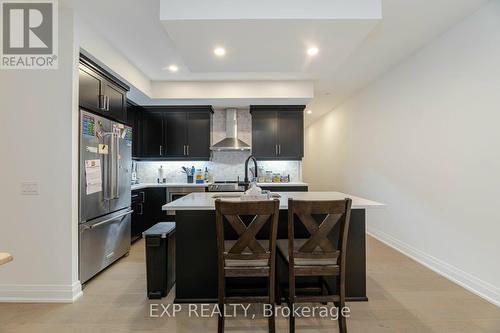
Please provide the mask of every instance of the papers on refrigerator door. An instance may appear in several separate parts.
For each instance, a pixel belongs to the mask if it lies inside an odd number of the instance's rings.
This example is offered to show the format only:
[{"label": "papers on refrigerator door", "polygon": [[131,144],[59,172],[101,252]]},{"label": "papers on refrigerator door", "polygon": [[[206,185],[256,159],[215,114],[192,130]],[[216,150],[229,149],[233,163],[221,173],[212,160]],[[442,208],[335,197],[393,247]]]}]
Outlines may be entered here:
[{"label": "papers on refrigerator door", "polygon": [[98,158],[94,160],[85,160],[85,168],[86,190],[86,194],[88,195],[102,191],[102,177],[101,162]]}]

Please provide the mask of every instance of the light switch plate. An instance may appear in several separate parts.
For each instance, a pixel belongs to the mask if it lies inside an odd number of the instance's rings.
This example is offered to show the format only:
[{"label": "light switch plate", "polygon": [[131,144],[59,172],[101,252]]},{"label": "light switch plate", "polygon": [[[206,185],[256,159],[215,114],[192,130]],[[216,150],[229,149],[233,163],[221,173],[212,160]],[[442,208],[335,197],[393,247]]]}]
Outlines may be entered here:
[{"label": "light switch plate", "polygon": [[31,181],[29,182],[22,182],[21,185],[21,194],[24,195],[39,195],[39,186],[38,182]]}]

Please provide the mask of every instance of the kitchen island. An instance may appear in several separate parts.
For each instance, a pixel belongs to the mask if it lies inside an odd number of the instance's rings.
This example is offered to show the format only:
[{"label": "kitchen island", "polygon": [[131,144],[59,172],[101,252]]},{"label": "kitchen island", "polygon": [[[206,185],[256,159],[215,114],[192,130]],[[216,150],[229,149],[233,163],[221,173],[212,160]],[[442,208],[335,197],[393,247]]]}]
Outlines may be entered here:
[{"label": "kitchen island", "polygon": [[[217,252],[215,218],[215,197],[220,193],[208,192],[202,193],[192,193],[167,204],[161,208],[166,211],[175,211],[176,229],[176,303],[200,303],[217,302]],[[346,292],[348,301],[366,301],[366,250],[365,227],[365,209],[385,207],[381,203],[338,192],[279,192],[280,198],[280,212],[278,228],[278,239],[287,239],[287,219],[288,199],[301,200],[341,200],[345,198],[352,198],[352,207],[347,249],[346,280]],[[296,226],[295,237],[308,237],[307,231],[301,226]],[[223,198],[223,200],[241,200],[238,198]],[[286,276],[280,276],[279,281],[286,281]]]}]

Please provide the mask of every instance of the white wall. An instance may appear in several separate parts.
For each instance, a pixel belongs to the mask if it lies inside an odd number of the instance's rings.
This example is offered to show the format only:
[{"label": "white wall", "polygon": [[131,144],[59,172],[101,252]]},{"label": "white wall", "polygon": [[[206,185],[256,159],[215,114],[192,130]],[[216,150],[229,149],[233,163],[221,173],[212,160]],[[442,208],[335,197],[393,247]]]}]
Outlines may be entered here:
[{"label": "white wall", "polygon": [[358,93],[347,102],[326,115],[307,128],[304,168],[304,179],[315,190],[337,190],[373,199],[387,204],[386,210],[369,214],[368,229],[372,234],[495,303],[500,306],[500,266],[497,261],[500,251],[500,97],[500,1],[492,1],[417,53]]},{"label": "white wall", "polygon": [[[0,301],[72,301],[82,293],[77,277],[77,196],[75,172],[76,164],[76,103],[75,94],[76,58],[73,40],[73,16],[71,11],[59,8],[59,70],[0,70],[0,145],[2,189],[0,193],[0,251],[10,252],[14,257],[14,261],[0,268]],[[23,196],[20,189],[22,181],[35,181],[39,183],[39,196]]]},{"label": "white wall", "polygon": [[306,104],[314,97],[314,85],[313,81],[307,81],[290,80],[286,81],[174,81],[153,81],[151,86],[152,94],[149,96],[155,99],[152,103],[150,102],[146,104],[174,105],[187,104],[187,105],[198,104],[212,105],[215,107],[247,107],[251,105],[280,104]]},{"label": "white wall", "polygon": [[84,21],[77,15],[75,15],[75,30],[74,34],[77,44],[86,51],[99,60],[102,64],[107,69],[136,88],[143,93],[149,96],[151,95],[151,82],[149,78],[144,75],[141,71],[117,50],[113,47],[112,42],[107,40],[90,24]]}]

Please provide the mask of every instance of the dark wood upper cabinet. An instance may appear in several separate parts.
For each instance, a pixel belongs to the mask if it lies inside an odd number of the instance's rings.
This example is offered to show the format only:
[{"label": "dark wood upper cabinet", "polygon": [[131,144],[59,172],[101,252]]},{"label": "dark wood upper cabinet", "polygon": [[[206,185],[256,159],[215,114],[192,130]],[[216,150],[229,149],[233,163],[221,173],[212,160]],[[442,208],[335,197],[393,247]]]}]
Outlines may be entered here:
[{"label": "dark wood upper cabinet", "polygon": [[184,112],[164,112],[164,120],[166,131],[165,135],[166,137],[165,146],[166,144],[166,157],[175,158],[183,158],[186,156],[186,152],[187,114]]},{"label": "dark wood upper cabinet", "polygon": [[143,108],[136,104],[131,101],[127,101],[127,125],[132,128],[132,158],[138,158],[142,155],[140,151],[142,138],[141,135],[141,126],[142,122]]},{"label": "dark wood upper cabinet", "polygon": [[141,131],[140,158],[145,159],[180,160],[208,160],[210,157],[210,115],[212,111],[211,106],[152,106],[150,107],[144,107],[144,113],[142,121]]},{"label": "dark wood upper cabinet", "polygon": [[278,154],[281,159],[291,160],[298,159],[302,159],[304,154],[304,132],[303,111],[278,111],[278,136],[277,140],[278,148]]},{"label": "dark wood upper cabinet", "polygon": [[92,111],[99,111],[101,107],[100,101],[101,89],[102,91],[101,85],[102,81],[100,76],[95,72],[89,68],[83,65],[80,65],[79,70],[79,106]]},{"label": "dark wood upper cabinet", "polygon": [[146,109],[142,117],[141,132],[141,138],[140,157],[145,158],[158,158],[165,157],[164,127],[163,118],[163,112],[157,111],[149,111]]},{"label": "dark wood upper cabinet", "polygon": [[104,82],[104,94],[107,100],[107,113],[110,118],[118,120],[122,122],[127,122],[126,101],[126,92],[117,86],[109,82]]},{"label": "dark wood upper cabinet", "polygon": [[189,158],[204,158],[210,155],[210,112],[189,112],[187,115],[187,150],[186,152]]},{"label": "dark wood upper cabinet", "polygon": [[252,112],[252,154],[258,158],[275,158],[277,155],[277,146],[276,142],[277,138],[277,119],[275,111],[259,111],[257,112]]},{"label": "dark wood upper cabinet", "polygon": [[85,55],[80,54],[79,75],[79,106],[91,112],[93,112],[119,122],[127,123],[127,114],[126,95],[129,87],[106,71]]},{"label": "dark wood upper cabinet", "polygon": [[305,106],[300,105],[298,106],[251,106],[252,122],[252,153],[257,159],[266,160],[302,160],[304,153],[304,130],[303,113]]}]

